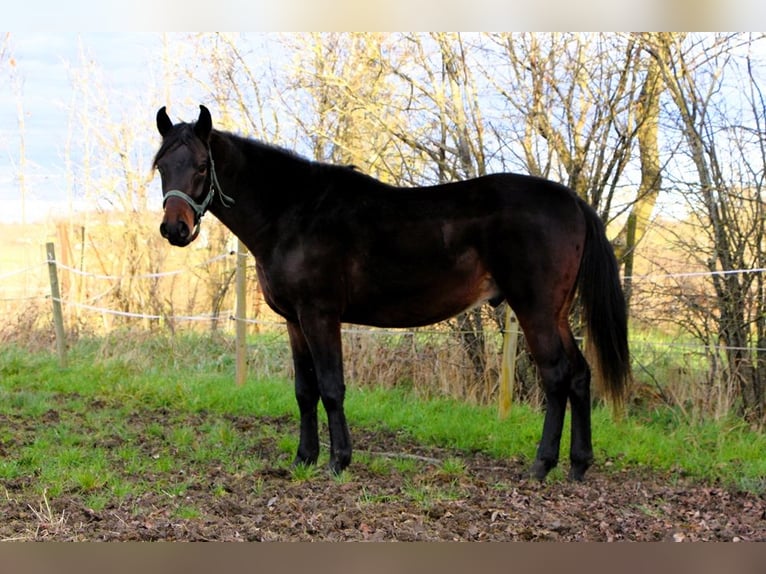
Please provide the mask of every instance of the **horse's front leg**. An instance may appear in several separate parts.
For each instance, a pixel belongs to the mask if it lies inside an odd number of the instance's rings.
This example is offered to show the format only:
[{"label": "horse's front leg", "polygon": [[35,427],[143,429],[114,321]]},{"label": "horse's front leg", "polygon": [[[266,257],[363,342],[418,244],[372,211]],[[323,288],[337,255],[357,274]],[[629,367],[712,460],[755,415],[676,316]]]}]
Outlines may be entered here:
[{"label": "horse's front leg", "polygon": [[344,381],[340,322],[337,317],[319,313],[303,312],[300,318],[300,327],[311,354],[319,396],[327,414],[330,438],[330,459],[329,466],[334,473],[339,474],[350,464],[352,452],[351,442],[344,411],[345,386]]},{"label": "horse's front leg", "polygon": [[295,370],[295,392],[300,414],[300,436],[298,449],[294,464],[316,464],[319,452],[317,409],[319,398],[319,389],[312,357],[308,345],[299,325],[293,322],[288,322],[287,327]]}]

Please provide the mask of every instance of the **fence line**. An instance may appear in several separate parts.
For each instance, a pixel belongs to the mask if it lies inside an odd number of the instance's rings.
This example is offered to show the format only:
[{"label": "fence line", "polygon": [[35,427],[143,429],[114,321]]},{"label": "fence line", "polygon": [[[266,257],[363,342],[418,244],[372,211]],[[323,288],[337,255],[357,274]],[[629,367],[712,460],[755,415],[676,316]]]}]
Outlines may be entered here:
[{"label": "fence line", "polygon": [[751,273],[761,273],[766,272],[766,268],[754,268],[752,269],[744,269],[698,272],[687,272],[663,274],[651,274],[626,276],[625,279],[629,279],[633,281],[638,280],[654,280],[668,278],[683,278],[692,277],[715,276],[721,276]]},{"label": "fence line", "polygon": [[59,298],[51,297],[51,299],[64,305],[100,313],[131,318],[155,320],[199,321],[208,321],[218,319],[225,317],[224,315],[215,315],[211,314],[205,315],[194,315],[190,316],[184,315],[164,315],[150,314],[122,311],[80,303]]},{"label": "fence line", "polygon": [[[713,271],[687,272],[660,274],[649,274],[625,276],[624,278],[632,281],[651,280],[657,280],[669,278],[682,278],[714,276],[722,276],[739,274],[758,273],[766,273],[766,268],[753,268],[751,269],[744,269]],[[97,279],[112,280],[131,278],[135,279],[156,278],[178,275],[188,272],[188,268],[173,271],[131,275],[104,275],[85,271],[57,262],[57,267],[79,275]],[[226,252],[191,267],[200,268],[217,261],[236,254],[236,252]],[[32,269],[37,267],[30,267],[4,275],[0,275],[0,279]]]},{"label": "fence line", "polygon": [[[652,273],[640,275],[625,276],[624,279],[629,279],[633,281],[650,280],[656,280],[668,278],[681,278],[715,276],[724,276],[728,275],[766,272],[766,268],[747,268],[730,270],[670,273],[658,274]],[[82,270],[56,261],[57,269],[65,270],[78,275],[102,280],[137,279],[157,278],[178,275],[188,272],[189,268],[163,272],[129,275],[117,275],[101,274]],[[43,263],[5,272],[0,275],[0,280],[41,268],[43,265],[53,263],[47,260]],[[236,255],[236,251],[228,251],[189,267],[196,268],[203,267],[223,259]]]},{"label": "fence line", "polygon": [[698,351],[709,350],[716,350],[714,351],[727,350],[751,351],[758,352],[766,352],[766,348],[756,347],[742,347],[710,344],[710,345],[687,343],[673,343],[644,341],[630,341],[630,347],[633,348],[640,346],[663,347],[673,349],[685,349]]},{"label": "fence line", "polygon": [[[97,279],[106,280],[137,279],[146,279],[166,277],[178,275],[188,272],[188,268],[172,271],[131,275],[111,275],[99,274],[85,271],[63,264],[59,262],[55,262],[59,270],[62,269],[81,276]],[[193,265],[194,268],[200,268],[235,254],[234,252],[227,252],[213,257],[203,262]],[[47,263],[53,263],[51,260]]]},{"label": "fence line", "polygon": [[47,262],[46,263],[42,263],[7,272],[0,274],[0,280],[1,280],[17,275],[28,272],[32,270],[38,269],[43,267]]},{"label": "fence line", "polygon": [[[56,262],[53,243],[48,242],[46,246],[51,288],[50,298],[53,304],[53,315],[57,347],[62,367],[67,365],[67,347],[62,310],[62,305],[91,312],[133,319],[161,321],[163,325],[174,322],[217,322],[228,318],[236,326],[235,361],[235,384],[245,385],[248,368],[248,354],[247,333],[243,326],[248,324],[263,325],[279,329],[273,333],[278,337],[285,337],[285,321],[267,321],[247,318],[245,310],[245,285],[246,253],[239,245],[237,250],[215,256],[201,263],[180,270],[136,275],[112,275],[92,273]],[[58,269],[96,280],[149,279],[176,276],[220,260],[236,254],[236,309],[213,314],[195,315],[176,315],[123,311],[63,298],[59,291],[58,282]],[[518,357],[517,336],[520,330],[509,328],[506,321],[506,328],[500,327],[497,334],[489,333],[487,339],[490,345],[497,345],[499,333],[502,339],[502,352],[497,357],[501,360],[498,384],[499,416],[505,415],[510,404],[507,399],[517,381],[518,373],[510,371],[511,357]],[[706,359],[723,351],[766,352],[765,348],[731,347],[716,345],[638,341],[631,341],[630,345],[635,349],[650,349],[643,358],[640,354],[636,357],[636,364],[662,356],[667,353],[662,351],[650,355],[656,349],[683,349],[687,355],[699,358],[704,352]],[[438,335],[442,338],[431,346],[441,352],[453,353],[457,345],[456,332],[451,330],[378,329],[352,325],[340,327],[343,335],[354,335],[407,337]],[[694,272],[654,275],[650,274],[630,277],[638,281],[648,281],[671,277],[700,277],[741,273],[763,273],[764,268],[711,272]],[[95,297],[83,297],[95,303],[120,284],[112,284],[105,292]],[[37,268],[35,266],[3,274],[0,278],[15,276]],[[450,337],[455,337],[455,343],[449,345]]]},{"label": "fence line", "polygon": [[44,292],[40,292],[39,294],[35,295],[31,295],[20,297],[4,297],[0,298],[0,302],[26,301],[38,300],[47,298],[49,295]]},{"label": "fence line", "polygon": [[[14,298],[0,298],[2,302],[35,300],[45,298],[67,306],[94,312],[129,318],[155,320],[200,322],[226,318],[226,314],[184,315],[164,315],[122,311],[54,297],[42,293],[37,295]],[[231,256],[236,256],[236,251],[227,251],[188,268],[171,271],[132,275],[113,275],[94,273],[72,267],[55,260],[48,259],[43,263],[5,272],[0,275],[0,280],[36,270],[47,264],[55,264],[56,268],[89,278],[100,280],[141,279],[169,277],[185,273],[191,268],[200,268]],[[704,277],[751,273],[765,273],[766,268],[753,268],[716,271],[634,275],[625,277],[635,281],[675,278]],[[766,348],[755,347],[733,347],[722,345],[711,345],[638,341],[632,341],[631,346],[648,346],[656,348],[685,349],[696,351],[708,351],[735,350],[757,352],[766,352]],[[384,336],[403,335],[432,335],[445,334],[441,331],[395,329],[370,329],[358,327],[346,327],[341,330],[347,334],[371,334]],[[283,328],[285,322],[236,317],[232,310],[228,316],[229,320],[249,324]]]},{"label": "fence line", "polygon": [[[253,325],[281,328],[286,328],[286,321],[276,321],[248,318],[237,318],[234,312],[202,315],[163,315],[121,311],[71,301],[61,298],[55,299],[62,304],[94,312],[130,318],[154,320],[199,322],[226,319],[233,322],[240,322]],[[679,349],[684,349],[697,352],[735,350],[757,352],[766,352],[766,348],[756,347],[740,347],[721,345],[710,345],[687,343],[677,343],[637,340],[629,342],[632,348],[639,346],[656,348]],[[441,331],[420,329],[414,330],[405,328],[397,329],[391,329],[357,326],[351,326],[340,329],[345,334],[366,334],[378,336],[428,335],[456,335],[470,333],[474,331]],[[49,294],[44,298],[52,298]]]}]

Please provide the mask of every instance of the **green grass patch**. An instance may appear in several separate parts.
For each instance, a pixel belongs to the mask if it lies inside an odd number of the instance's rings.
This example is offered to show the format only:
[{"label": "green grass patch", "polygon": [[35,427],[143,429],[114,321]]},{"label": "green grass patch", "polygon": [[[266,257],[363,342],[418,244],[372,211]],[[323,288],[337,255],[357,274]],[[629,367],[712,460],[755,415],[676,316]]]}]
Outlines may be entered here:
[{"label": "green grass patch", "polygon": [[304,482],[309,481],[319,476],[321,471],[317,465],[298,464],[291,467],[291,476],[293,481],[300,482]]},{"label": "green grass patch", "polygon": [[[125,498],[147,487],[179,497],[211,467],[219,466],[240,472],[252,472],[264,464],[289,466],[297,449],[297,411],[291,382],[279,379],[258,379],[254,373],[244,387],[234,386],[230,345],[224,339],[185,335],[126,342],[113,338],[80,341],[70,350],[69,366],[61,370],[54,354],[31,353],[9,345],[0,351],[0,439],[5,454],[0,463],[0,481],[13,481],[32,476],[39,492],[55,496],[68,492],[83,494],[95,506],[105,506],[104,497]],[[658,409],[632,415],[619,422],[613,421],[607,409],[595,408],[592,417],[597,464],[603,469],[644,468],[760,493],[766,492],[766,436],[733,417],[714,421],[689,421],[675,411]],[[531,463],[542,426],[542,413],[524,405],[515,405],[507,419],[500,420],[495,406],[477,406],[445,398],[422,400],[409,391],[350,387],[347,394],[347,414],[352,427],[408,433],[415,441],[472,452],[480,450],[498,458],[519,457]],[[360,452],[358,457],[376,474],[410,473],[417,463],[407,458],[382,458]],[[269,425],[254,424],[244,432],[233,421],[286,416],[296,421],[293,433],[277,437]],[[438,470],[443,476],[458,478],[466,470],[459,459],[446,459]],[[280,460],[261,461],[257,454],[262,441],[273,441]],[[148,486],[131,479],[144,473],[165,477]],[[565,475],[568,446],[568,420],[561,453],[564,468],[553,480]],[[407,495],[416,500],[432,487],[416,484]],[[294,480],[311,480],[313,471],[293,469]],[[151,412],[151,423],[134,423],[136,413]],[[328,460],[325,447],[320,464]],[[438,494],[449,499],[450,491]]]}]

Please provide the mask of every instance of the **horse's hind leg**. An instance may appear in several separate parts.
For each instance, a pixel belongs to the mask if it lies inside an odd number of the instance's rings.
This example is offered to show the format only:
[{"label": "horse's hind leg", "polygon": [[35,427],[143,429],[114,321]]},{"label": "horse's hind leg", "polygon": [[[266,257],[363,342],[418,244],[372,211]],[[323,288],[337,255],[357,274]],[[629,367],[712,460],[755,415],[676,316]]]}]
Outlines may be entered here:
[{"label": "horse's hind leg", "polygon": [[563,425],[570,385],[571,373],[570,363],[554,321],[546,321],[544,326],[538,322],[525,321],[523,316],[519,316],[531,352],[539,371],[546,398],[546,410],[542,435],[531,471],[532,476],[542,481],[558,462]]},{"label": "horse's hind leg", "polygon": [[591,429],[590,370],[584,357],[577,347],[568,324],[563,317],[557,332],[529,328],[525,330],[532,354],[540,372],[547,403],[542,437],[538,449],[537,456],[532,468],[532,475],[542,480],[558,462],[567,401],[571,403],[571,434],[569,479],[581,481],[593,460]]},{"label": "horse's hind leg", "polygon": [[570,480],[582,481],[593,460],[593,454],[591,434],[591,425],[590,370],[584,357],[577,346],[568,324],[566,324],[562,335],[572,368],[572,374],[569,392],[569,397],[571,408],[571,436],[570,459],[571,465],[569,475]]}]

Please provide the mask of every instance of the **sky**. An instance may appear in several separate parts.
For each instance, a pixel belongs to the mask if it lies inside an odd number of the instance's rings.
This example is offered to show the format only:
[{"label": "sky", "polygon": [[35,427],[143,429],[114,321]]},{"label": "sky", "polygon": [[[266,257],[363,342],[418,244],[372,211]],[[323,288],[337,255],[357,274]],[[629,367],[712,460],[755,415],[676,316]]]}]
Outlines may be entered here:
[{"label": "sky", "polygon": [[[23,139],[25,147],[27,182],[26,219],[42,218],[61,210],[67,203],[64,150],[69,132],[71,99],[73,95],[72,69],[80,65],[80,51],[90,54],[103,75],[104,81],[112,91],[128,101],[140,97],[145,85],[146,74],[156,67],[156,56],[161,48],[161,36],[157,34],[123,33],[11,33],[9,63],[14,65],[15,78],[8,81],[7,71],[3,70],[3,80],[0,84],[0,222],[20,221],[21,217],[21,204],[18,179],[21,141],[19,122],[19,95],[23,111],[24,122]],[[154,121],[152,112],[147,114],[148,121]]]},{"label": "sky", "polygon": [[[146,75],[155,69],[161,42],[160,33],[141,33],[122,30],[164,25],[182,29],[209,28],[237,29],[245,26],[254,30],[431,29],[591,29],[746,29],[763,26],[766,4],[759,0],[649,0],[639,3],[626,3],[609,0],[543,0],[533,3],[514,3],[501,0],[422,0],[414,5],[410,0],[356,2],[349,0],[319,0],[309,3],[298,0],[266,1],[220,0],[213,5],[192,0],[182,4],[171,0],[157,3],[141,0],[129,3],[82,0],[29,0],[7,4],[2,12],[5,25],[21,31],[11,33],[12,57],[16,60],[23,105],[28,180],[27,213],[47,216],[45,209],[33,209],[36,201],[60,210],[56,202],[66,201],[63,152],[68,131],[68,108],[72,94],[70,67],[78,62],[81,43],[92,55],[113,91],[130,101],[141,97]],[[18,159],[20,143],[18,115],[18,95],[5,70],[0,68],[0,223],[19,219]],[[53,32],[61,27],[111,30],[99,33]]]}]

